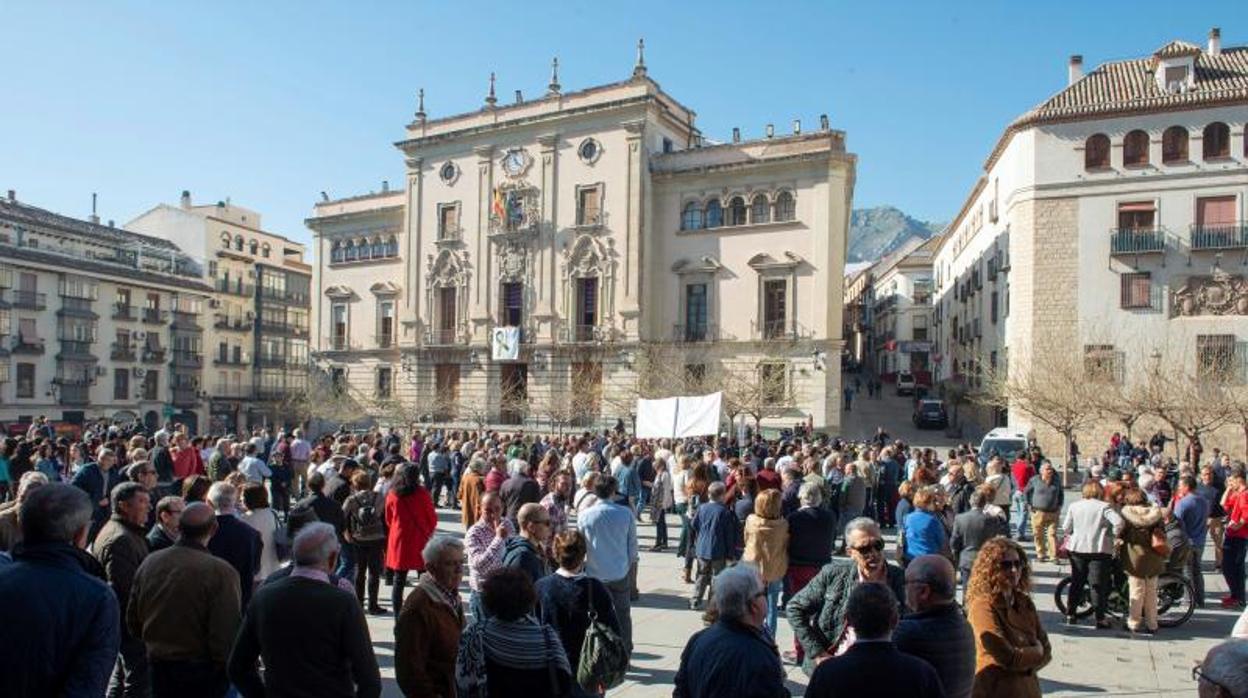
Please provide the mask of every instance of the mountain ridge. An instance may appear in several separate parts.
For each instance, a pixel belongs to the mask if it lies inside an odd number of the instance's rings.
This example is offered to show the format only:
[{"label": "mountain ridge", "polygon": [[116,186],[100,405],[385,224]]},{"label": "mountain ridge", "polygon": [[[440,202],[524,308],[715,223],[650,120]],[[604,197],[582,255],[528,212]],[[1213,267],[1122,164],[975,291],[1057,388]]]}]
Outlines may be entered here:
[{"label": "mountain ridge", "polygon": [[913,238],[927,240],[941,231],[945,224],[919,220],[890,205],[852,210],[849,236],[848,263],[876,261],[902,246],[907,241]]}]

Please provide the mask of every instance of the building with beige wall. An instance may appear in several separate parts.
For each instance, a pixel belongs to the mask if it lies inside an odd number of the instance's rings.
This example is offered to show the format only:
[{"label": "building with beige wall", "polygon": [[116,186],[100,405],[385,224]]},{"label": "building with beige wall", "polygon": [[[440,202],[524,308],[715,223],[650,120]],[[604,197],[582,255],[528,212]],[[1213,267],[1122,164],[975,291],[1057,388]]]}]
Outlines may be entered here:
[{"label": "building with beige wall", "polygon": [[[1067,87],[1017,118],[1003,133],[957,217],[948,228],[935,259],[937,380],[978,387],[991,368],[1014,373],[1033,347],[1061,346],[1079,353],[1097,380],[1132,381],[1163,364],[1176,363],[1191,372],[1203,372],[1229,349],[1239,357],[1248,338],[1248,298],[1244,278],[1248,255],[1245,201],[1248,196],[1248,47],[1223,48],[1216,29],[1205,46],[1175,40],[1146,56],[1104,64],[1085,74],[1080,56],[1070,59]],[[1060,440],[1015,410],[980,414],[981,428],[995,423],[1038,428],[1042,443],[1060,453]],[[1115,425],[1101,423],[1087,439],[1098,446]]]},{"label": "building with beige wall", "polygon": [[215,433],[226,433],[259,425],[287,422],[282,407],[285,400],[302,395],[308,382],[312,267],[304,261],[304,245],[263,228],[260,213],[225,201],[196,206],[185,190],[178,205],[159,204],[126,224],[126,228],[169,241],[205,260],[204,279],[213,289],[203,343],[205,367],[205,391],[209,398],[210,428]]},{"label": "building with beige wall", "polygon": [[[608,425],[629,417],[631,401],[657,377],[713,386],[724,373],[775,382],[771,421],[838,428],[842,277],[855,168],[841,132],[830,129],[825,116],[815,129],[779,135],[769,126],[764,138],[714,143],[702,137],[694,112],[661,89],[639,58],[631,79],[575,92],[563,92],[555,74],[542,97],[501,105],[491,89],[482,108],[454,116],[430,118],[422,103],[399,146],[408,173],[402,191],[318,202],[308,223],[316,238],[317,359],[366,405],[393,397],[418,411],[486,412],[491,422],[540,424],[569,394],[593,396],[578,409],[578,424]],[[498,351],[495,329],[517,327],[519,344],[513,359]]]},{"label": "building with beige wall", "polygon": [[909,371],[920,385],[930,385],[933,353],[932,332],[933,308],[933,255],[940,243],[940,235],[927,240],[914,238],[870,268],[871,289],[867,297],[871,305],[870,342],[873,371],[888,383],[894,381],[898,372]]},{"label": "building with beige wall", "polygon": [[168,420],[187,424],[194,434],[204,429],[208,405],[203,387],[203,314],[212,289],[203,282],[203,264],[166,240],[100,224],[97,218],[82,220],[47,211],[18,200],[12,189],[0,203],[0,422],[21,426],[42,415],[57,423],[80,424],[100,418],[123,424],[139,421],[152,428]]}]

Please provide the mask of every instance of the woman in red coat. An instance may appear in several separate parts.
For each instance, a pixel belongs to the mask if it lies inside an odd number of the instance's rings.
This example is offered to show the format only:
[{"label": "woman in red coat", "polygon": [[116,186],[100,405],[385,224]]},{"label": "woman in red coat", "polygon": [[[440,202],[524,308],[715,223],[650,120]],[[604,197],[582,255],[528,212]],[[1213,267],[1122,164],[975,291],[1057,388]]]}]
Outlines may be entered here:
[{"label": "woman in red coat", "polygon": [[385,519],[388,531],[386,558],[386,567],[394,571],[394,580],[392,588],[392,606],[396,619],[402,607],[407,574],[411,570],[424,572],[423,549],[436,530],[438,520],[430,494],[419,482],[419,467],[407,462],[396,472],[394,484],[387,495],[385,503]]}]

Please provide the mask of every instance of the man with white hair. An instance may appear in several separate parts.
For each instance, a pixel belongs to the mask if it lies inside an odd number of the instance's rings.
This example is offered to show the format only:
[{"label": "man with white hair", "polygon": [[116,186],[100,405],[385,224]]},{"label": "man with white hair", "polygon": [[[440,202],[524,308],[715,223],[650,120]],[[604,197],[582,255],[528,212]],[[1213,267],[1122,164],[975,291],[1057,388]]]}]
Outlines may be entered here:
[{"label": "man with white hair", "polygon": [[[381,678],[364,614],[355,596],[331,583],[330,573],[335,569],[341,545],[332,525],[316,521],[302,528],[291,545],[294,568],[288,577],[261,586],[246,612],[228,663],[228,676],[245,696],[272,694],[375,698],[381,694]],[[265,669],[262,680],[257,667],[257,660],[262,658]]]},{"label": "man with white hair", "polygon": [[1210,649],[1201,663],[1193,668],[1192,673],[1197,682],[1198,696],[1202,698],[1248,698],[1248,671],[1244,671],[1248,663],[1248,639],[1229,639],[1218,644]]},{"label": "man with white hair", "polygon": [[533,469],[528,462],[521,459],[512,459],[507,463],[512,475],[500,486],[499,493],[504,505],[506,517],[519,528],[517,519],[520,508],[524,505],[530,503],[539,503],[542,495],[541,488],[533,476]]},{"label": "man with white hair", "polygon": [[691,636],[682,652],[673,693],[677,698],[708,698],[733,695],[786,697],[791,694],[784,686],[784,674],[774,641],[763,628],[767,612],[766,589],[757,568],[746,563],[722,570],[714,579],[715,594],[713,601],[718,612],[715,623]]},{"label": "man with white hair", "polygon": [[207,547],[213,555],[229,563],[239,575],[242,608],[247,608],[260,568],[262,540],[258,531],[240,519],[237,514],[237,489],[226,482],[217,482],[210,487],[207,496],[207,501],[215,509],[218,529]]},{"label": "man with white hair", "polygon": [[110,500],[109,495],[114,487],[122,481],[122,477],[115,467],[116,463],[116,456],[113,451],[105,447],[100,447],[96,453],[96,462],[84,464],[70,483],[86,492],[95,504],[89,536],[89,541],[93,541],[99,530],[110,516]]},{"label": "man with white hair", "polygon": [[464,612],[458,591],[466,563],[464,544],[460,539],[445,535],[436,535],[429,540],[422,553],[426,567],[412,593],[407,596],[395,627],[395,667],[398,684],[405,696],[455,696],[455,667],[461,634],[465,624]]},{"label": "man with white hair", "polygon": [[293,439],[290,444],[289,453],[292,476],[292,484],[297,484],[297,496],[301,498],[305,493],[307,471],[311,456],[312,448],[311,443],[304,439],[303,429],[297,428],[293,432]]}]

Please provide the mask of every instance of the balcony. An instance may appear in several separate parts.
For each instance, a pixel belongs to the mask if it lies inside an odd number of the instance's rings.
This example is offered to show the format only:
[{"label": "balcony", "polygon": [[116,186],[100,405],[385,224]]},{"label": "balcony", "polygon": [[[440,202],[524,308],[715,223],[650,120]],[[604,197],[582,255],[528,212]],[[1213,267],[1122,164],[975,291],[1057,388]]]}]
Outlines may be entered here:
[{"label": "balcony", "polygon": [[133,345],[115,342],[111,345],[110,358],[115,361],[127,361],[132,362],[136,360],[137,356],[135,348]]},{"label": "balcony", "polygon": [[254,324],[252,320],[242,317],[231,317],[219,314],[214,316],[213,328],[217,329],[239,331],[251,331]]},{"label": "balcony", "polygon": [[203,361],[203,354],[191,351],[183,351],[175,350],[172,355],[171,365],[176,368],[192,368],[197,369],[202,367]]},{"label": "balcony", "polygon": [[24,337],[19,335],[14,338],[11,348],[12,354],[40,355],[44,354],[46,350],[45,339],[36,337]]},{"label": "balcony", "polygon": [[172,311],[172,328],[194,331],[201,331],[202,329],[198,323],[198,313],[179,311]]},{"label": "balcony", "polygon": [[256,389],[255,394],[257,400],[266,401],[278,401],[283,399],[295,392],[294,388],[270,386],[261,386]]},{"label": "balcony", "polygon": [[91,352],[92,341],[72,340],[60,339],[60,351],[57,358],[94,358]]},{"label": "balcony", "polygon": [[152,324],[165,324],[168,320],[168,312],[157,308],[144,307],[142,313],[142,322]]},{"label": "balcony", "polygon": [[436,243],[453,243],[462,241],[462,227],[458,225],[453,226],[440,226],[438,232]]},{"label": "balcony", "polygon": [[1167,233],[1164,228],[1156,227],[1139,228],[1119,228],[1111,229],[1110,252],[1111,256],[1147,254],[1160,254],[1165,252],[1167,244]]},{"label": "balcony", "polygon": [[219,279],[214,286],[218,292],[249,298],[254,297],[256,287],[252,284],[246,284],[239,281],[233,281],[225,279]]},{"label": "balcony", "polygon": [[1193,251],[1213,251],[1243,249],[1248,248],[1248,225],[1242,224],[1225,224],[1221,225],[1193,225],[1190,229],[1190,246]]},{"label": "balcony", "polygon": [[248,386],[231,386],[219,385],[211,392],[211,398],[218,399],[224,399],[247,400],[252,399],[253,395],[251,388]]},{"label": "balcony", "polygon": [[127,303],[115,303],[113,306],[112,319],[117,320],[133,321],[137,319],[137,311],[136,307]]},{"label": "balcony", "polygon": [[293,323],[268,321],[260,320],[259,328],[262,333],[299,337],[307,335],[307,328]]},{"label": "balcony", "polygon": [[21,290],[14,290],[13,295],[12,307],[19,309],[41,311],[46,309],[46,294],[31,291]]},{"label": "balcony", "polygon": [[200,400],[198,392],[195,388],[174,387],[172,390],[172,405],[179,408],[193,408],[197,406]]},{"label": "balcony", "polygon": [[82,317],[95,319],[99,317],[93,310],[93,300],[86,298],[73,297],[63,296],[61,300],[61,306],[57,311],[57,316],[69,316]]},{"label": "balcony", "polygon": [[588,343],[601,342],[606,339],[606,328],[596,324],[569,324],[563,326],[563,341],[567,343]]},{"label": "balcony", "polygon": [[690,343],[709,342],[718,340],[718,327],[704,323],[684,325],[674,325],[672,338],[674,342],[685,343]]},{"label": "balcony", "polygon": [[258,359],[258,365],[267,368],[284,368],[290,365],[297,365],[293,359],[289,359],[285,356],[281,355],[260,355]]},{"label": "balcony", "polygon": [[272,300],[292,305],[305,306],[309,306],[309,297],[308,293],[300,291],[291,291],[261,286],[260,293],[262,298],[268,300]]},{"label": "balcony", "polygon": [[59,392],[59,404],[66,406],[85,406],[89,404],[90,400],[90,383],[83,381],[71,382],[67,381],[60,383]]},{"label": "balcony", "polygon": [[396,337],[392,334],[381,334],[373,336],[375,343],[378,348],[393,348],[396,344]]},{"label": "balcony", "polygon": [[323,345],[326,351],[349,351],[356,350],[361,348],[358,343],[351,341],[350,337],[346,335],[333,335],[324,339]]},{"label": "balcony", "polygon": [[784,320],[765,320],[760,323],[756,321],[751,321],[751,327],[752,335],[757,339],[768,341],[786,340],[795,338],[795,334],[787,327]]},{"label": "balcony", "polygon": [[165,359],[166,351],[162,348],[145,347],[141,354],[141,361],[144,363],[163,363]]},{"label": "balcony", "polygon": [[239,366],[251,366],[251,358],[249,354],[243,353],[236,355],[227,352],[225,353],[219,352],[214,355],[213,361],[214,365]]},{"label": "balcony", "polygon": [[431,346],[448,346],[461,344],[462,340],[459,331],[455,329],[446,329],[431,329],[426,332],[425,343]]}]

